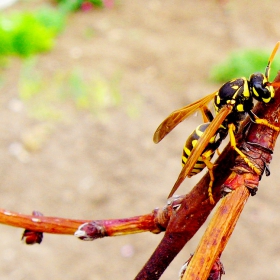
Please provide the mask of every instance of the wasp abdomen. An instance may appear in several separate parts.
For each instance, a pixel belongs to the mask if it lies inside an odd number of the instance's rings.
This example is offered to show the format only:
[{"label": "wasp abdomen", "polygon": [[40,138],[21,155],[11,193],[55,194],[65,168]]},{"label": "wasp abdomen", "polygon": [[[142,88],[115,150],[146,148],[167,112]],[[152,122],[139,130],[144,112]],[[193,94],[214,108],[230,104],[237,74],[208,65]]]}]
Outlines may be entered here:
[{"label": "wasp abdomen", "polygon": [[[182,165],[183,167],[186,163],[189,157],[191,152],[196,145],[199,139],[203,134],[207,128],[210,124],[210,121],[209,123],[205,123],[198,126],[190,135],[186,141],[185,145],[183,149],[182,160]],[[193,168],[191,172],[188,176],[190,177],[199,173],[206,167],[203,157],[205,157],[205,153],[207,152],[206,159],[210,161],[214,155],[216,148],[215,141],[217,133],[210,140],[204,151],[201,156],[197,159],[196,163]]]}]

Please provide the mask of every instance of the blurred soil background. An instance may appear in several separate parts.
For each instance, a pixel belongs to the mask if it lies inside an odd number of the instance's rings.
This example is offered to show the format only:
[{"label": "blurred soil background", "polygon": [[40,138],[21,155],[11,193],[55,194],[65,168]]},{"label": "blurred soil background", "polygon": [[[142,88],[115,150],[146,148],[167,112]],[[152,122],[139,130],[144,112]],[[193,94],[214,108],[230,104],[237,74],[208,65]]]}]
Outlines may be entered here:
[{"label": "blurred soil background", "polygon": [[[31,59],[10,58],[8,65],[1,73],[0,116],[0,140],[1,208],[28,214],[35,210],[41,211],[46,216],[83,219],[98,219],[121,218],[145,214],[166,203],[166,198],[181,169],[180,160],[182,147],[188,135],[201,121],[201,117],[192,117],[178,127],[158,145],[153,144],[152,135],[159,124],[170,112],[218,89],[220,85],[209,82],[209,73],[212,66],[224,60],[231,51],[246,48],[259,48],[271,51],[280,36],[279,1],[206,1],[160,0],[139,1],[119,0],[112,8],[91,10],[87,12],[79,11],[69,16],[65,28],[58,37],[52,50]],[[28,246],[20,243],[22,229],[0,225],[0,279],[65,279],[70,280],[133,279],[152,253],[163,236],[149,233],[103,239],[92,242],[83,242],[71,236],[45,235],[42,245]],[[280,177],[279,164],[280,148],[276,147],[271,169],[271,176],[262,180],[257,196],[250,198],[222,257],[226,272],[224,279],[272,280],[280,277],[280,198],[278,194]],[[180,268],[194,250],[203,230],[184,248],[160,279],[176,279]],[[20,1],[3,12],[8,13],[12,11],[33,10],[44,4],[55,4],[48,1],[30,1]],[[198,175],[185,181],[177,193],[186,193],[200,179]],[[32,98],[24,96],[31,92]],[[79,94],[86,98],[77,99]]]}]

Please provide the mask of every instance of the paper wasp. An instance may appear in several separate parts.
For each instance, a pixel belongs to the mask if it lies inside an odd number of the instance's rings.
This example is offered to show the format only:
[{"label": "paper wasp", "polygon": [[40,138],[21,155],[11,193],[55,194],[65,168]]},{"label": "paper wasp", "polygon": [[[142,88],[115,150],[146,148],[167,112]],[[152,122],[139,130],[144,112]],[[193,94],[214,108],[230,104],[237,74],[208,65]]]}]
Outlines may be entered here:
[{"label": "paper wasp", "polygon": [[[220,89],[211,94],[206,96],[195,102],[173,112],[160,124],[154,134],[153,141],[156,143],[160,142],[163,138],[181,122],[198,110],[201,110],[204,120],[205,124],[198,126],[196,130],[190,135],[186,142],[183,152],[182,161],[183,167],[168,197],[171,197],[186,177],[190,177],[200,172],[207,166],[210,176],[210,181],[208,190],[210,202],[214,203],[212,192],[212,187],[214,179],[213,170],[213,165],[210,161],[222,141],[229,133],[231,146],[243,159],[250,168],[259,175],[261,172],[236,146],[235,135],[238,129],[239,125],[244,119],[247,113],[253,122],[265,125],[279,132],[279,128],[268,123],[267,119],[259,119],[252,111],[254,106],[253,99],[261,102],[268,103],[272,102],[274,97],[275,92],[273,86],[279,86],[279,83],[272,83],[268,81],[271,64],[280,45],[280,40],[276,44],[269,58],[267,66],[265,70],[265,74],[259,73],[252,74],[248,81],[245,77],[234,79],[225,83]],[[216,114],[215,119],[206,105],[214,98],[214,106]]]}]

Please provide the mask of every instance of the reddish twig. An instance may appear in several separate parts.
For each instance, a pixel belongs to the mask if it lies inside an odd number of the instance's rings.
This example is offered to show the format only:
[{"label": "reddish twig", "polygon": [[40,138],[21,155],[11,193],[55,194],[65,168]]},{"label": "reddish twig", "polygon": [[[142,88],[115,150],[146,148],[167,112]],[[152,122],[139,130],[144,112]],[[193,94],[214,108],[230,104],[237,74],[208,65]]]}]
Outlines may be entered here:
[{"label": "reddish twig", "polygon": [[39,232],[43,232],[57,234],[73,234],[82,223],[88,222],[88,220],[82,220],[66,219],[54,217],[50,217],[42,216],[39,217],[35,215],[27,215],[7,210],[3,209],[0,209],[0,223],[3,224],[22,228],[33,231]]},{"label": "reddish twig", "polygon": [[107,236],[114,236],[130,234],[138,233],[146,231],[149,231],[153,233],[159,233],[165,230],[170,218],[173,209],[177,207],[178,203],[180,205],[182,198],[178,197],[171,200],[167,205],[162,208],[155,209],[151,214],[144,215],[125,219],[107,220],[92,221],[81,224],[75,233],[75,236],[82,240],[86,241],[90,241]]},{"label": "reddish twig", "polygon": [[[34,232],[58,234],[74,234],[76,231],[76,236],[87,241],[89,237],[93,239],[109,236],[114,236],[139,233],[149,231],[154,233],[158,233],[165,230],[173,209],[177,207],[177,204],[181,202],[181,198],[178,198],[173,200],[162,208],[157,208],[148,214],[129,218],[102,220],[87,220],[67,219],[55,217],[48,217],[40,215],[35,211],[33,211],[33,215],[27,215],[2,209],[0,209],[0,223],[12,226],[24,228],[28,232]],[[84,231],[83,233],[87,235],[82,237],[82,230]]]},{"label": "reddish twig", "polygon": [[186,270],[182,279],[184,280],[207,279],[214,264],[216,259],[223,251],[232,233],[245,204],[249,196],[249,192],[245,185],[243,184],[234,191],[222,199],[222,201],[214,215],[197,249]]},{"label": "reddish twig", "polygon": [[[210,272],[209,276],[207,280],[220,280],[222,275],[225,274],[224,266],[223,265],[220,259],[220,257],[217,257],[210,271]],[[185,274],[187,268],[190,264],[190,262],[193,257],[193,254],[185,264],[184,264],[180,270],[179,275],[179,279],[182,280]]]}]

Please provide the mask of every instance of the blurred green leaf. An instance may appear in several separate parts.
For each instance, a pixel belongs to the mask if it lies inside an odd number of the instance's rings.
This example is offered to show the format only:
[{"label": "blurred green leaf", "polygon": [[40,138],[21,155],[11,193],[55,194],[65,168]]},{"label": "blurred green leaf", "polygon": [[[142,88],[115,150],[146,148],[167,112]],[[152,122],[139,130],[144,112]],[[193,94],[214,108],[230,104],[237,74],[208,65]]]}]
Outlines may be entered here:
[{"label": "blurred green leaf", "polygon": [[[29,115],[38,119],[53,120],[63,119],[69,105],[74,109],[87,111],[91,114],[104,117],[108,109],[118,106],[122,100],[120,89],[120,85],[121,77],[119,73],[115,73],[112,77],[108,79],[98,74],[86,74],[81,69],[76,68],[68,72],[56,71],[49,77],[44,77],[37,64],[38,64],[37,58],[33,56],[24,60],[22,66],[21,73],[18,85],[19,97],[27,106]],[[134,102],[129,102],[129,105]]]},{"label": "blurred green leaf", "polygon": [[66,88],[62,89],[62,95],[64,98],[72,100],[77,108],[81,109],[88,110],[95,113],[102,109],[112,106],[117,106],[121,101],[121,96],[119,88],[120,78],[115,76],[110,80],[108,81],[99,75],[95,75],[86,80],[83,74],[79,69],[76,69],[70,73],[68,77],[65,77]]},{"label": "blurred green leaf", "polygon": [[[214,66],[210,72],[210,79],[215,82],[225,82],[230,80],[234,78],[243,77],[249,78],[251,74],[258,72],[264,73],[265,69],[267,65],[270,54],[271,53],[266,51],[260,50],[243,50],[241,51],[236,51],[230,54],[227,59],[223,62]],[[272,64],[270,76],[271,80],[275,77],[278,70],[280,66],[280,58],[276,56]]]},{"label": "blurred green leaf", "polygon": [[65,27],[66,15],[57,9],[54,9],[45,7],[34,12],[19,12],[6,16],[0,13],[0,55],[19,55],[25,57],[41,52],[50,50],[54,45],[56,35]]},{"label": "blurred green leaf", "polygon": [[37,21],[49,30],[51,30],[56,34],[61,32],[65,27],[66,20],[66,16],[63,12],[58,9],[56,9],[48,7],[44,7],[44,8],[39,9],[34,15]]},{"label": "blurred green leaf", "polygon": [[20,23],[15,27],[13,37],[12,39],[14,52],[23,56],[28,56],[34,53],[50,50],[54,43],[53,39],[54,35],[53,31],[47,28],[42,25],[35,19],[33,15],[29,14],[25,14],[21,16]]},{"label": "blurred green leaf", "polygon": [[[0,42],[1,40],[0,54],[4,55],[17,54],[24,56],[27,56],[35,52],[47,50],[51,48],[53,44],[52,37],[53,37],[52,33],[42,26],[35,20],[33,16],[29,14],[21,15],[13,15],[13,18],[9,19],[1,17],[0,22]],[[10,25],[8,29],[6,27],[7,22],[10,22]]]}]

